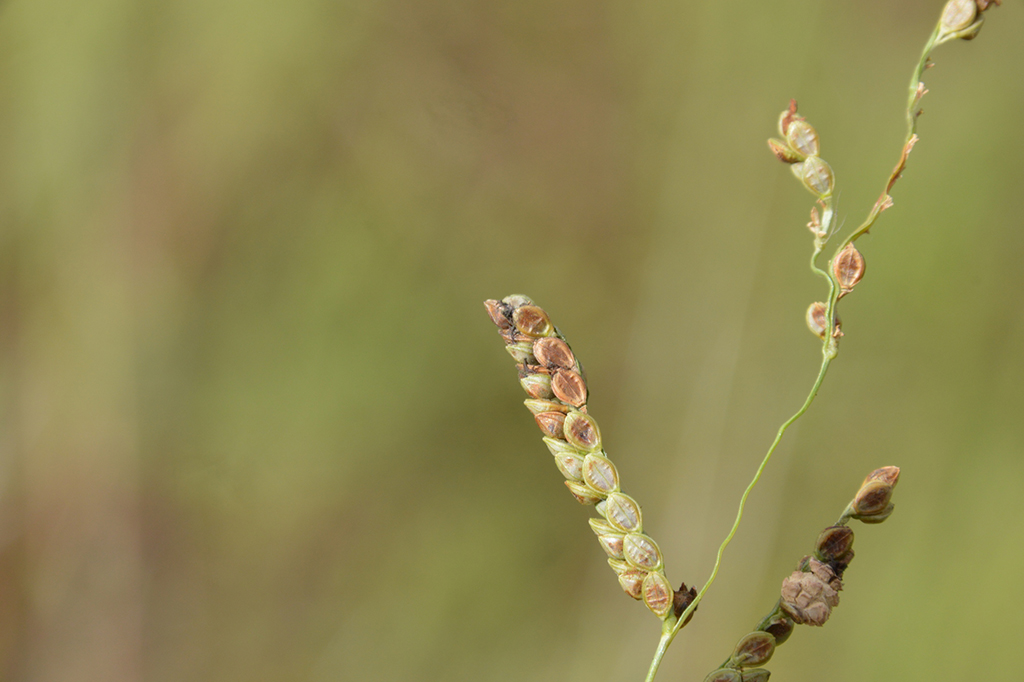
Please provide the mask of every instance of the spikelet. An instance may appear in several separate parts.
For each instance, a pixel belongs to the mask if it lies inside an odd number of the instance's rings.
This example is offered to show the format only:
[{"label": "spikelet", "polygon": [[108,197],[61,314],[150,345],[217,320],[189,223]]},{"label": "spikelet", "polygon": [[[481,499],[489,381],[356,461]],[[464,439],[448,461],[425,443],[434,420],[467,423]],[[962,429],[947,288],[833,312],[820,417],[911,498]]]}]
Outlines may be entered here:
[{"label": "spikelet", "polygon": [[570,493],[580,504],[593,505],[601,518],[591,518],[590,524],[624,592],[632,598],[643,601],[660,619],[682,611],[676,607],[681,597],[693,599],[691,592],[673,590],[664,573],[663,558],[657,543],[644,533],[640,506],[633,498],[621,492],[619,473],[603,448],[598,424],[587,411],[588,390],[582,367],[564,338],[545,311],[526,296],[514,295],[503,299],[485,301],[485,307],[517,365],[520,382],[528,396],[525,405],[533,415]]}]

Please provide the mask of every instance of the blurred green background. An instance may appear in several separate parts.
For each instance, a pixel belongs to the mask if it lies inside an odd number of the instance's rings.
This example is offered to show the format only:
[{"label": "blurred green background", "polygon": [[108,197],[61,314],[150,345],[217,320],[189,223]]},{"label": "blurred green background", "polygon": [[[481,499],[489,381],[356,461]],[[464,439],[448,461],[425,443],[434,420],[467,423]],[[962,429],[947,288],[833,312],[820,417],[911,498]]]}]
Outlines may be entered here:
[{"label": "blurred green background", "polygon": [[[23,682],[641,680],[657,641],[657,620],[622,593],[525,410],[513,367],[481,304],[483,299],[525,292],[549,310],[585,364],[607,448],[666,555],[671,580],[703,583],[745,485],[780,422],[799,406],[817,371],[819,347],[802,322],[806,305],[824,294],[807,269],[809,195],[766,150],[780,110],[797,97],[838,177],[841,215],[855,225],[866,213],[900,152],[907,78],[943,3],[939,0],[738,0],[731,2],[192,0],[173,2],[7,0],[0,20],[0,679]],[[902,466],[896,513],[884,526],[861,528],[842,603],[825,629],[800,628],[769,664],[775,680],[1013,679],[1018,676],[1024,535],[1017,515],[1024,486],[1024,315],[1021,311],[1024,5],[1007,0],[974,42],[939,47],[910,170],[894,191],[896,206],[861,243],[869,274],[842,308],[846,338],[817,404],[786,440],[757,491],[715,588],[669,653],[659,680],[703,680],[774,601],[780,583],[873,467]]]}]

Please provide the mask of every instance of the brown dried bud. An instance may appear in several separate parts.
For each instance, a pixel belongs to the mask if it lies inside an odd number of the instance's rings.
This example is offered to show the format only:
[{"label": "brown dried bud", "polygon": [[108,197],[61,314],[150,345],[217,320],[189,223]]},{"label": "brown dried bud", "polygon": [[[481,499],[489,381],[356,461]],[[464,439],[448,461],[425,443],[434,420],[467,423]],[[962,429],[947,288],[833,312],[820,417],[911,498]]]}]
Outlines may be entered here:
[{"label": "brown dried bud", "polygon": [[821,626],[828,620],[832,608],[839,603],[838,591],[843,585],[828,566],[812,558],[809,562],[810,572],[795,571],[783,581],[781,592],[781,607],[796,623]]},{"label": "brown dried bud", "polygon": [[737,668],[743,668],[760,665],[770,660],[776,647],[776,640],[772,634],[762,631],[756,631],[748,634],[741,639],[735,648],[729,663]]},{"label": "brown dried bud", "polygon": [[670,611],[673,605],[674,592],[666,577],[661,572],[650,572],[643,581],[642,588],[643,600],[649,609],[660,618],[664,618]]},{"label": "brown dried bud", "polygon": [[794,622],[788,615],[783,614],[774,616],[764,630],[774,636],[777,646],[783,644],[790,636],[795,626]]},{"label": "brown dried bud", "polygon": [[561,453],[554,456],[556,466],[566,479],[571,481],[578,482],[582,481],[582,475],[584,458],[582,455],[573,453]]},{"label": "brown dried bud", "polygon": [[601,501],[603,497],[583,484],[574,481],[566,480],[564,482],[576,500],[580,503],[586,505],[594,505]]},{"label": "brown dried bud", "polygon": [[[674,603],[673,610],[674,614],[678,619],[695,598],[697,594],[696,589],[692,587],[688,589],[685,583],[681,583],[680,588],[674,592]],[[691,619],[696,609],[688,615],[687,622]]]},{"label": "brown dried bud", "polygon": [[564,403],[577,407],[582,407],[587,401],[587,387],[581,376],[574,371],[563,369],[556,369],[552,376],[552,390],[555,396]]},{"label": "brown dried bud", "polygon": [[539,363],[548,367],[558,367],[571,370],[575,368],[575,358],[571,350],[566,342],[556,337],[545,337],[534,340],[532,350]]},{"label": "brown dried bud", "polygon": [[814,302],[808,308],[806,314],[806,322],[808,327],[815,335],[824,340],[828,329],[827,312],[827,305],[822,302]]},{"label": "brown dried bud", "polygon": [[624,532],[639,532],[642,528],[642,516],[640,508],[637,502],[629,496],[620,492],[608,494],[604,507],[598,511],[616,528]]},{"label": "brown dried bud", "polygon": [[789,146],[804,157],[813,156],[818,156],[820,149],[819,138],[815,129],[803,119],[793,121],[786,134],[786,139]]},{"label": "brown dried bud", "polygon": [[770,149],[775,156],[781,161],[788,164],[798,163],[806,158],[806,157],[790,147],[784,141],[774,138],[770,138],[767,142]]},{"label": "brown dried bud", "polygon": [[886,466],[872,471],[864,480],[862,485],[866,484],[870,481],[877,480],[883,481],[893,487],[898,483],[900,472],[899,467],[893,466]]},{"label": "brown dried bud", "polygon": [[741,674],[739,670],[728,668],[722,668],[711,673],[705,678],[704,682],[743,682]]},{"label": "brown dried bud", "polygon": [[948,32],[956,32],[965,29],[973,23],[978,11],[978,7],[975,0],[949,0],[943,10],[940,21],[943,29]]},{"label": "brown dried bud", "polygon": [[807,189],[820,198],[831,195],[834,183],[834,175],[828,163],[816,156],[809,156],[805,161],[791,165],[791,170]]},{"label": "brown dried bud", "polygon": [[883,480],[873,479],[864,483],[851,503],[852,516],[861,520],[870,517],[875,517],[883,514],[887,517],[891,513],[890,504],[893,491],[893,486]]},{"label": "brown dried bud", "polygon": [[586,456],[583,467],[583,479],[591,488],[605,495],[617,491],[619,487],[619,476],[616,468],[610,460],[603,456],[591,453]]},{"label": "brown dried bud", "polygon": [[528,374],[520,378],[520,383],[524,390],[531,398],[538,399],[549,399],[554,397],[551,387],[551,377],[545,374]]},{"label": "brown dried bud", "polygon": [[497,326],[499,330],[504,332],[512,329],[512,323],[510,318],[511,308],[505,304],[497,300],[489,299],[484,302],[485,307],[492,322]]},{"label": "brown dried bud", "polygon": [[830,564],[840,564],[844,569],[852,558],[852,547],[854,539],[853,531],[848,526],[832,526],[822,531],[816,542],[815,551],[817,559]]},{"label": "brown dried bud", "polygon": [[601,443],[600,433],[596,422],[590,415],[574,410],[569,412],[566,418],[564,428],[564,434],[568,442],[585,452],[600,451]]},{"label": "brown dried bud", "polygon": [[512,314],[513,321],[517,329],[522,333],[531,337],[546,337],[554,333],[554,328],[546,312],[542,309],[533,305],[524,305],[515,309]]},{"label": "brown dried bud", "polygon": [[[532,414],[536,415],[545,412],[568,412],[569,408],[560,402],[548,400],[534,399],[526,399],[524,404]],[[561,433],[556,438],[562,438]]]},{"label": "brown dried bud", "polygon": [[662,567],[662,556],[656,542],[648,536],[641,533],[627,533],[624,539],[623,552],[626,560],[636,568],[648,571],[656,571]]},{"label": "brown dried bud", "polygon": [[840,296],[850,292],[853,288],[862,278],[865,272],[865,259],[851,242],[838,254],[833,263],[833,273],[841,289]]},{"label": "brown dried bud", "polygon": [[564,424],[566,417],[565,413],[552,411],[553,412],[545,412],[534,415],[535,420],[545,437],[556,438],[560,438],[564,437]]}]

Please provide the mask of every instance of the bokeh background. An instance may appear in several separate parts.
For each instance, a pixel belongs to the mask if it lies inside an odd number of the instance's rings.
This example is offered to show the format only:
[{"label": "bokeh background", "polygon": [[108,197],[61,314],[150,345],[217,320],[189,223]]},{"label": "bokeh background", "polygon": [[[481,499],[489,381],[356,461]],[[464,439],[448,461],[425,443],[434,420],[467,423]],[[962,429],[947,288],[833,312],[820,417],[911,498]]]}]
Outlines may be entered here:
[{"label": "bokeh background", "polygon": [[[585,364],[607,448],[666,555],[670,579],[702,584],[743,489],[779,423],[798,407],[815,376],[820,352],[802,317],[823,289],[807,270],[809,196],[764,146],[790,96],[798,99],[838,176],[841,215],[856,225],[879,193],[900,149],[908,75],[943,3],[939,0],[609,1],[182,0],[177,2],[7,0],[0,16],[0,679],[22,682],[641,680],[657,641],[657,620],[623,595],[524,408],[514,369],[481,305],[483,299],[525,292],[549,310]],[[775,600],[780,582],[875,466],[903,466],[896,513],[884,526],[858,528],[857,555],[837,614],[824,629],[800,628],[769,665],[776,680],[1014,679],[1019,674],[1024,428],[1024,315],[1021,311],[1024,4],[1006,0],[975,41],[939,48],[911,167],[894,191],[896,206],[861,243],[869,274],[842,308],[846,338],[817,404],[786,440],[752,500],[717,584],[668,655],[659,680],[703,680]]]}]

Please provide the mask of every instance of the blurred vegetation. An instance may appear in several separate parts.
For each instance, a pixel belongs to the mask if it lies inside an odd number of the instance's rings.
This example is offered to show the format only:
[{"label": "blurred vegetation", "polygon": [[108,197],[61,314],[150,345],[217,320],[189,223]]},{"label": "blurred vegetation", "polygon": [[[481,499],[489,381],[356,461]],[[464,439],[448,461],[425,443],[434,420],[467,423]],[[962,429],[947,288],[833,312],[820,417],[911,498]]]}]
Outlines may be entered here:
[{"label": "blurred vegetation", "polygon": [[[549,310],[589,369],[591,404],[628,491],[642,502],[674,581],[703,582],[740,493],[776,428],[800,403],[818,367],[818,346],[801,319],[822,288],[807,270],[809,196],[764,146],[790,96],[818,130],[841,189],[840,213],[858,223],[879,192],[901,145],[906,82],[942,0],[643,2],[442,0],[438,2],[7,0],[0,13],[0,680],[22,681],[641,680],[658,636],[656,619],[621,593],[523,408],[514,374],[480,302],[522,291]],[[861,528],[839,611],[824,630],[800,629],[770,664],[776,680],[1013,678],[1024,587],[1010,577],[1024,557],[1024,532],[1014,517],[1024,485],[1024,316],[1020,311],[1021,220],[1024,11],[1014,1],[992,11],[977,41],[938,48],[911,167],[895,191],[896,206],[861,243],[868,275],[843,306],[845,340],[818,402],[787,440],[757,492],[715,588],[669,654],[659,680],[701,680],[774,602],[780,582],[875,466],[902,466],[895,516],[881,528]]]}]

